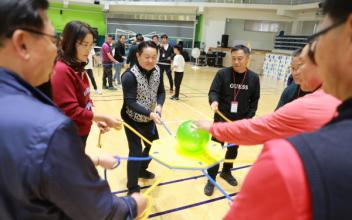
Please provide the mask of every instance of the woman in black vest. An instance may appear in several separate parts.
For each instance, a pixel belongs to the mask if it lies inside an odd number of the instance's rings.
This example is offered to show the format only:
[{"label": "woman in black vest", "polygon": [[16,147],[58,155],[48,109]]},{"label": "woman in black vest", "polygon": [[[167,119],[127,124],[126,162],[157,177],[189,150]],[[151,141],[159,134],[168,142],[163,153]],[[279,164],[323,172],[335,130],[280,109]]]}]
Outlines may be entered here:
[{"label": "woman in black vest", "polygon": [[[163,81],[158,66],[156,66],[158,54],[157,47],[153,42],[143,42],[138,45],[137,54],[136,53],[138,62],[126,71],[122,77],[122,81],[124,101],[121,114],[123,120],[139,132],[150,141],[155,140],[159,138],[157,128],[155,123],[160,123],[160,116],[163,104],[165,100],[165,91]],[[127,166],[127,175],[128,179],[127,186],[129,195],[135,192],[140,192],[140,187],[138,184],[138,178],[152,179],[156,176],[153,173],[146,170],[151,160],[147,161],[128,161]],[[142,140],[135,134],[125,127],[125,131],[129,146],[129,157],[148,157],[150,148],[151,146],[145,142],[144,143],[145,148],[142,150]]]}]

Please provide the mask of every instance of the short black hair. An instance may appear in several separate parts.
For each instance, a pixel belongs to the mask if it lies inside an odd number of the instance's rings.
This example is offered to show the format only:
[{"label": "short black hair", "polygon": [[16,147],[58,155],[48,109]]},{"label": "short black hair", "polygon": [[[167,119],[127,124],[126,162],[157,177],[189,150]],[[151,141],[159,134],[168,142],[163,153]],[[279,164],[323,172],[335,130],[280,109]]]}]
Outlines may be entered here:
[{"label": "short black hair", "polygon": [[302,52],[303,48],[303,47],[296,50],[292,53],[292,57],[298,57]]},{"label": "short black hair", "polygon": [[183,47],[180,45],[175,45],[174,48],[176,49],[181,53],[182,53]]},{"label": "short black hair", "polygon": [[348,16],[352,14],[352,1],[350,0],[325,0],[325,1],[322,6],[323,8],[323,14],[325,15],[329,15],[332,19],[333,21],[338,22],[342,22],[346,20],[347,20]]},{"label": "short black hair", "polygon": [[159,36],[157,35],[153,35],[151,39],[152,39],[156,37],[158,40],[159,38]]},{"label": "short black hair", "polygon": [[144,37],[140,34],[138,35],[136,35],[136,41],[139,42],[143,42],[144,41]]},{"label": "short black hair", "polygon": [[78,62],[76,58],[77,54],[76,44],[83,41],[87,34],[92,34],[94,38],[94,30],[87,24],[80,21],[71,21],[65,25],[62,35],[61,47],[58,54],[58,58],[61,59],[70,66],[74,69],[78,71],[81,71],[86,64],[87,63],[84,63]]},{"label": "short black hair", "polygon": [[242,50],[246,55],[250,55],[250,53],[251,53],[249,48],[243,45],[238,45],[234,46],[231,50],[231,54],[232,53],[236,51]]},{"label": "short black hair", "polygon": [[162,36],[161,34],[161,39],[165,38],[168,39],[168,35],[167,34],[163,34]]},{"label": "short black hair", "polygon": [[157,46],[154,42],[150,41],[144,41],[140,43],[137,48],[137,52],[140,56],[142,54],[144,49],[149,47],[153,48],[158,52]]},{"label": "short black hair", "polygon": [[107,37],[113,38],[113,35],[112,34],[108,34]]},{"label": "short black hair", "polygon": [[28,28],[32,28],[36,30],[42,30],[44,26],[44,23],[40,14],[40,10],[47,10],[49,4],[47,0],[0,0],[0,19],[1,23],[0,28],[0,47],[2,39],[7,38],[11,38],[12,34],[16,29],[20,29],[22,27]]}]

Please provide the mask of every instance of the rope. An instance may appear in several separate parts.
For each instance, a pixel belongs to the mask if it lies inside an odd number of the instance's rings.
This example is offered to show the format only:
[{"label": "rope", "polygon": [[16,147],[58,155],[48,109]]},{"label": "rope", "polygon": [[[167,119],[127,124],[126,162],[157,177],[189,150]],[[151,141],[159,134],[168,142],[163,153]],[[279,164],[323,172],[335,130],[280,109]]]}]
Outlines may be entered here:
[{"label": "rope", "polygon": [[231,120],[226,117],[223,113],[218,110],[215,112],[220,115],[226,122],[233,122]]},{"label": "rope", "polygon": [[203,173],[214,186],[218,188],[221,193],[224,194],[225,198],[229,200],[229,202],[232,202],[232,199],[224,190],[218,183],[216,183],[212,177],[210,177],[208,173],[204,170],[202,170]]}]

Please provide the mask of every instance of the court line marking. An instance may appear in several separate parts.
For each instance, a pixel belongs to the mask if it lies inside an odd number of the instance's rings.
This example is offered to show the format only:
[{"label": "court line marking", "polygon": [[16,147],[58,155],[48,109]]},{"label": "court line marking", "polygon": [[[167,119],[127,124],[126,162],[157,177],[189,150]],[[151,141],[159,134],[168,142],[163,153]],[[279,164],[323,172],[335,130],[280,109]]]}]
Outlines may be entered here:
[{"label": "court line marking", "polygon": [[[204,177],[206,176],[203,174],[201,175],[193,176],[186,178],[178,179],[165,182],[161,182],[160,184],[157,185],[160,186],[167,185],[175,183],[187,181]],[[253,166],[251,165],[243,165],[245,166],[236,167],[231,169],[231,171],[244,169]],[[128,190],[126,189],[118,191],[115,192],[112,192],[112,194],[119,194],[128,192]],[[150,187],[152,185],[148,185],[146,186],[142,186],[141,189],[146,189]],[[218,175],[220,172],[219,170]]]}]

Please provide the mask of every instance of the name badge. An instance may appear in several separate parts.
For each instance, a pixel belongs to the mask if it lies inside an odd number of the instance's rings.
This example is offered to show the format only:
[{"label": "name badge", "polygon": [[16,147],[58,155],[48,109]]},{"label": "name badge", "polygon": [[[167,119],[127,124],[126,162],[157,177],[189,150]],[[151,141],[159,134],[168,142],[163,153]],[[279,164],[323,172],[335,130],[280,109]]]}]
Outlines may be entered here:
[{"label": "name badge", "polygon": [[237,113],[238,109],[238,102],[236,101],[232,101],[231,104],[231,113]]}]

